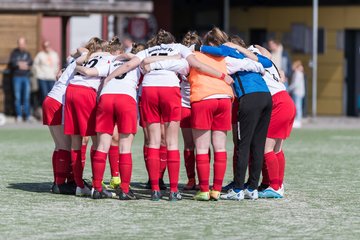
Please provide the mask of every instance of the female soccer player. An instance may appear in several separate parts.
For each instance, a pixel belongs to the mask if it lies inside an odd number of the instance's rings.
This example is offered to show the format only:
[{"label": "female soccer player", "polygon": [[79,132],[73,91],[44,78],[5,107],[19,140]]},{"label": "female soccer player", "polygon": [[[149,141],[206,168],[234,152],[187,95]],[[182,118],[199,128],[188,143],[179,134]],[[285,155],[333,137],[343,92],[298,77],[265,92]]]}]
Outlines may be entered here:
[{"label": "female soccer player", "polygon": [[[179,86],[179,81],[175,73],[167,70],[156,70],[144,75],[142,95],[142,105],[146,122],[149,130],[149,144],[147,160],[152,188],[152,200],[156,201],[161,198],[158,179],[160,159],[159,153],[161,134],[160,125],[161,117],[165,123],[165,135],[167,147],[168,169],[170,181],[170,191],[169,200],[173,201],[180,200],[181,196],[178,190],[178,182],[180,163],[180,156],[178,148],[178,137],[179,123],[181,116],[181,100]],[[160,30],[157,35],[157,46],[152,47],[138,53],[133,59],[117,69],[104,80],[109,81],[115,76],[121,75],[138,66],[146,57],[164,55],[170,56],[179,54],[188,61],[191,65],[208,72],[213,75],[219,77],[223,74],[197,61],[190,50],[183,45],[174,43],[174,38],[168,31]],[[232,80],[228,75],[227,78]]]},{"label": "female soccer player", "polygon": [[[285,167],[285,157],[282,148],[284,140],[290,136],[295,116],[295,105],[288,93],[285,86],[280,79],[281,75],[274,64],[270,68],[266,68],[266,72],[263,77],[269,89],[272,96],[273,105],[272,106],[272,112],[265,145],[264,160],[262,171],[263,178],[259,193],[260,198],[283,198],[283,182]],[[256,45],[252,45],[249,49],[254,52],[271,58],[271,54],[263,47]]]},{"label": "female soccer player", "polygon": [[[99,102],[97,107],[96,118],[97,125],[96,130],[98,133],[99,144],[94,156],[94,160],[92,165],[93,171],[93,187],[91,195],[94,199],[115,197],[112,193],[102,188],[101,184],[105,168],[107,152],[109,151],[114,127],[116,124],[119,135],[119,146],[120,150],[119,159],[119,170],[121,179],[119,200],[132,200],[136,198],[129,187],[132,173],[132,162],[131,147],[133,139],[137,129],[137,117],[136,94],[136,89],[139,77],[139,71],[136,69],[116,77],[111,81],[101,90]],[[128,60],[122,61],[116,60],[111,62],[110,66],[103,65],[95,68],[89,68],[78,66],[77,70],[89,76],[100,76],[105,77],[115,69],[125,63]],[[116,36],[109,44],[111,54],[116,55],[122,53],[122,44]]]},{"label": "female soccer player", "polygon": [[[80,74],[76,74],[70,81],[66,91],[65,98],[64,127],[64,133],[71,136],[71,157],[75,181],[77,186],[75,195],[80,196],[90,196],[91,192],[88,186],[85,186],[82,177],[85,161],[82,161],[81,151],[82,141],[82,137],[88,136],[92,136],[93,149],[96,149],[96,134],[95,130],[96,104],[97,90],[100,84],[101,77],[87,77]],[[102,56],[94,56],[93,54],[97,52],[103,51],[103,40],[96,38],[89,41],[86,47],[89,51],[85,58],[85,66],[92,67],[110,64],[109,56],[104,55]],[[92,151],[91,158],[93,157],[95,151]],[[81,58],[77,60],[79,62],[83,60]]]}]

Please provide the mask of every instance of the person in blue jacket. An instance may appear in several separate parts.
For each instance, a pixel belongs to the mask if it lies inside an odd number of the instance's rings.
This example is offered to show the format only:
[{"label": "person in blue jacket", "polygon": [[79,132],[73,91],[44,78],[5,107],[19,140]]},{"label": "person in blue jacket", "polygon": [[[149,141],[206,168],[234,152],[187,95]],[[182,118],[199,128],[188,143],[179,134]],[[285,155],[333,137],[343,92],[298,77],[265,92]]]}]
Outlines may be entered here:
[{"label": "person in blue jacket", "polygon": [[[270,93],[266,84],[261,74],[252,72],[244,72],[240,71],[232,75],[234,82],[233,86],[239,102],[238,121],[238,140],[237,147],[238,153],[234,176],[234,182],[231,189],[225,194],[221,196],[222,199],[233,200],[241,200],[245,198],[254,199],[258,199],[258,192],[257,190],[263,162],[263,156],[266,136],[271,115],[272,105],[272,101]],[[272,61],[261,55],[253,55],[245,47],[240,45],[244,42],[238,36],[234,36],[229,39],[233,43],[228,43],[217,46],[211,43],[207,46],[203,45],[194,49],[199,50],[204,53],[227,57],[241,58],[248,57],[261,63],[264,68],[271,67]],[[245,184],[245,177],[250,155],[250,175],[247,184]]]}]

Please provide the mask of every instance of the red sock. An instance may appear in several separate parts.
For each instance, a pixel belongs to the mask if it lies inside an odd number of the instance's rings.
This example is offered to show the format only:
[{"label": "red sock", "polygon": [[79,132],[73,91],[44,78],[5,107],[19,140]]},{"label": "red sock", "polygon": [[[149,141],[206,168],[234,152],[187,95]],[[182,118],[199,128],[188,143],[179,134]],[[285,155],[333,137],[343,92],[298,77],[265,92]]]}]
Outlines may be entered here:
[{"label": "red sock", "polygon": [[210,171],[209,154],[196,154],[196,166],[199,180],[200,190],[200,191],[204,192],[208,192],[209,190],[209,183]]},{"label": "red sock", "polygon": [[237,163],[238,153],[237,148],[238,147],[234,146],[233,157],[233,176],[235,176],[236,167]]},{"label": "red sock", "polygon": [[188,179],[195,178],[195,159],[194,150],[184,150],[183,153],[185,164],[186,171]]},{"label": "red sock", "polygon": [[58,152],[59,151],[54,150],[52,156],[52,165],[54,180],[55,183],[56,181],[56,160]]},{"label": "red sock", "polygon": [[119,170],[121,179],[121,183],[120,188],[121,188],[123,192],[128,193],[129,191],[129,187],[131,179],[132,171],[132,157],[131,153],[120,153],[119,156]]},{"label": "red sock", "polygon": [[167,165],[168,158],[167,153],[167,147],[165,146],[160,146],[160,174],[159,179],[163,179],[163,178]]},{"label": "red sock", "polygon": [[160,156],[159,149],[152,148],[148,148],[147,162],[146,160],[146,162],[149,174],[149,177],[151,185],[153,191],[160,191],[159,186],[159,176],[160,160]]},{"label": "red sock", "polygon": [[177,192],[178,190],[178,186],[180,167],[180,151],[178,150],[168,150],[167,153],[167,161],[169,178],[170,186],[170,191],[173,192]]},{"label": "red sock", "polygon": [[265,156],[264,159],[262,170],[262,182],[260,182],[264,185],[270,185],[269,173],[268,172],[267,165],[265,160]]},{"label": "red sock", "polygon": [[55,184],[64,184],[68,175],[69,167],[71,161],[71,157],[69,151],[64,150],[60,149],[57,154],[56,161],[56,165],[55,163],[56,169],[55,168],[56,174]]},{"label": "red sock", "polygon": [[278,190],[279,188],[279,169],[278,160],[274,152],[272,151],[265,154],[264,155],[264,160],[266,163],[267,168],[268,170],[268,174],[270,182],[270,186],[275,190]]},{"label": "red sock", "polygon": [[81,159],[84,160],[86,159],[87,145],[85,144],[81,146]]},{"label": "red sock", "polygon": [[215,152],[214,155],[214,162],[213,166],[214,170],[213,187],[213,190],[217,191],[221,191],[224,177],[225,176],[227,160],[227,153],[225,152]]},{"label": "red sock", "polygon": [[102,152],[98,151],[95,151],[93,158],[91,159],[92,167],[92,172],[93,178],[92,183],[94,188],[98,191],[102,191],[102,183],[105,170],[106,164],[107,153]]},{"label": "red sock", "polygon": [[83,175],[83,170],[84,170],[82,162],[82,151],[80,150],[71,150],[71,160],[73,168],[74,179],[77,186],[81,188],[84,188],[84,185],[82,177]]},{"label": "red sock", "polygon": [[143,148],[143,152],[144,160],[146,168],[146,170],[148,174],[149,177],[149,173],[147,161],[148,151],[148,147],[144,145]]},{"label": "red sock", "polygon": [[285,168],[286,162],[284,154],[282,150],[280,152],[276,153],[277,159],[278,159],[279,171],[279,186],[281,187],[282,183],[283,184]]},{"label": "red sock", "polygon": [[111,174],[112,177],[119,177],[119,147],[117,146],[110,146],[109,152],[108,154],[110,166]]}]

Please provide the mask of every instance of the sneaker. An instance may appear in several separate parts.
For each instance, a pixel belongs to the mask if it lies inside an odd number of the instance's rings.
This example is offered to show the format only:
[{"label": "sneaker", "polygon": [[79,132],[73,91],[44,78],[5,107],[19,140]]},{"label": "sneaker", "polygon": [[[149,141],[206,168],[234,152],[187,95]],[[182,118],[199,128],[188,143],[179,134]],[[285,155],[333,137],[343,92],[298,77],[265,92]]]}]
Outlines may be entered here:
[{"label": "sneaker", "polygon": [[194,195],[193,199],[194,197],[194,200],[201,201],[208,201],[210,200],[210,196],[209,192],[203,192],[199,191]]},{"label": "sneaker", "polygon": [[55,182],[52,186],[51,191],[52,193],[57,194],[74,195],[76,190],[72,185],[66,183],[62,184],[55,184]]},{"label": "sneaker", "polygon": [[167,188],[163,180],[164,179],[159,179],[159,186],[160,190],[166,190]]},{"label": "sneaker", "polygon": [[102,191],[99,191],[93,188],[92,187],[91,194],[91,198],[94,199],[98,199],[111,198],[115,198],[116,196],[116,194],[105,189],[102,189]]},{"label": "sneaker", "polygon": [[240,190],[239,192],[235,192],[234,189],[230,189],[228,192],[228,193],[221,195],[220,198],[224,200],[234,200],[239,201],[244,199],[244,190]]},{"label": "sneaker", "polygon": [[85,184],[84,188],[81,188],[77,186],[76,188],[75,195],[79,197],[84,197],[91,196],[91,192],[90,188],[88,188]]},{"label": "sneaker", "polygon": [[169,197],[169,201],[177,201],[182,200],[182,197],[180,193],[178,192],[170,192]]},{"label": "sneaker", "polygon": [[231,189],[233,189],[235,186],[235,182],[233,181],[231,182],[222,188],[222,191],[227,192]]},{"label": "sneaker", "polygon": [[279,190],[278,190],[282,197],[283,195],[284,197],[284,185],[282,184]]},{"label": "sneaker", "polygon": [[247,188],[247,189],[244,190],[244,195],[245,199],[249,199],[254,200],[258,199],[258,190],[254,189],[256,190],[251,190]]},{"label": "sneaker", "polygon": [[128,193],[126,193],[121,190],[120,191],[119,196],[119,200],[137,200],[137,198],[134,193],[133,193],[131,189],[130,188]]},{"label": "sneaker", "polygon": [[16,123],[21,123],[23,119],[22,118],[21,116],[17,116],[16,119]]},{"label": "sneaker", "polygon": [[276,199],[283,198],[283,194],[282,196],[280,189],[279,190],[275,190],[271,187],[268,187],[268,188],[260,192],[259,193],[259,198],[274,198]]},{"label": "sneaker", "polygon": [[159,201],[162,197],[161,192],[156,190],[154,191],[152,191],[151,198],[152,201]]},{"label": "sneaker", "polygon": [[220,194],[221,196],[220,192],[221,191],[211,190],[210,193],[210,200],[218,201],[220,198]]},{"label": "sneaker", "polygon": [[183,190],[187,191],[190,190],[194,190],[196,186],[196,182],[195,178],[191,178],[187,181],[189,182],[184,186]]},{"label": "sneaker", "polygon": [[110,183],[109,184],[109,188],[111,189],[115,189],[119,188],[121,182],[120,177],[111,177]]}]

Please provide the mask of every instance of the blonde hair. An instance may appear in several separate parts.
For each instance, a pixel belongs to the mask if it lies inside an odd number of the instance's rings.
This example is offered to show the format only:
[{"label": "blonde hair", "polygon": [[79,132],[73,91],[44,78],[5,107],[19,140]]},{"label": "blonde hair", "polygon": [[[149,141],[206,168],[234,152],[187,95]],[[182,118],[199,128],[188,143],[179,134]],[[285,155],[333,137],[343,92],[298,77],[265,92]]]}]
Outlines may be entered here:
[{"label": "blonde hair", "polygon": [[197,33],[196,31],[188,31],[185,35],[182,41],[182,44],[188,47],[189,47],[194,44],[198,45],[202,45],[202,43],[201,39]]},{"label": "blonde hair", "polygon": [[206,33],[204,37],[204,41],[205,45],[209,45],[218,46],[225,43],[229,41],[229,38],[227,34],[223,31],[216,27],[215,27]]},{"label": "blonde hair", "polygon": [[145,49],[146,48],[145,44],[139,43],[133,43],[132,46],[131,53],[134,54],[135,54]]},{"label": "blonde hair", "polygon": [[175,42],[175,38],[174,37],[171,33],[166,31],[162,29],[160,29],[157,34],[156,37],[156,45],[164,44],[168,44],[173,43]]},{"label": "blonde hair", "polygon": [[84,47],[90,51],[88,52],[85,60],[86,63],[88,61],[91,55],[92,54],[100,50],[103,51],[103,47],[104,41],[97,37],[92,37]]},{"label": "blonde hair", "polygon": [[114,36],[111,40],[110,42],[109,40],[106,50],[107,52],[114,53],[117,51],[119,51],[123,52],[124,50],[123,44],[121,43],[120,39],[116,36]]}]

